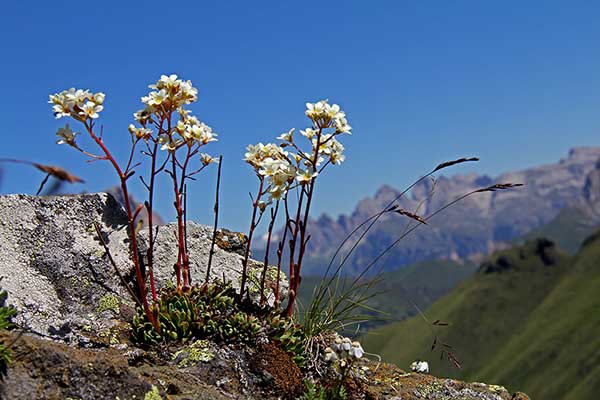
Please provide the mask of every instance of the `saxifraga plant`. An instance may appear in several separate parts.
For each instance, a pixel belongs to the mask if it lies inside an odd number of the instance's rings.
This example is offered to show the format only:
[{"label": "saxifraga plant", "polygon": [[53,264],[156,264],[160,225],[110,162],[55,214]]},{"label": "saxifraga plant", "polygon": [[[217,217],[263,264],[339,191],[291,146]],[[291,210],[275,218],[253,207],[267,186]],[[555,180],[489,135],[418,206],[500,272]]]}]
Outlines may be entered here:
[{"label": "saxifraga plant", "polygon": [[[141,99],[146,108],[135,113],[134,117],[139,125],[129,124],[131,147],[127,161],[124,165],[119,163],[103,141],[103,129],[97,130],[96,122],[104,106],[105,94],[72,88],[49,96],[56,118],[69,117],[81,123],[89,136],[102,151],[98,155],[83,149],[76,141],[77,132],[73,131],[68,124],[58,130],[58,144],[65,144],[90,157],[92,161],[105,160],[111,164],[119,179],[128,220],[130,256],[134,266],[138,292],[136,300],[142,308],[146,318],[158,333],[161,329],[155,305],[158,299],[153,274],[153,248],[155,241],[152,216],[156,176],[164,170],[171,178],[178,226],[176,234],[178,241],[178,256],[175,269],[178,290],[186,291],[190,289],[189,259],[185,237],[184,198],[185,182],[216,160],[210,156],[200,152],[200,148],[217,139],[211,128],[192,115],[185,107],[197,100],[197,89],[193,87],[191,81],[183,81],[175,75],[163,75],[154,85],[150,85],[152,91]],[[128,182],[142,162],[133,162],[139,144],[143,146],[142,154],[151,159],[148,182],[140,178],[148,191],[148,201],[133,210],[130,204]],[[134,222],[145,205],[148,212],[148,273],[152,303],[148,299],[145,271],[141,264],[137,237],[138,229]],[[160,159],[159,147],[166,152]],[[200,164],[195,167],[191,165],[194,160]]]},{"label": "saxifraga plant", "polygon": [[281,316],[279,310],[271,307],[262,307],[247,299],[243,299],[229,284],[217,283],[201,287],[195,286],[185,292],[174,289],[164,291],[159,297],[157,318],[162,328],[157,332],[141,310],[134,318],[132,331],[134,341],[141,344],[152,345],[170,341],[182,342],[200,339],[210,339],[217,342],[234,343],[252,343],[261,335],[279,344],[284,351],[288,352],[299,366],[303,366],[305,359],[304,348],[305,338],[301,326],[295,323],[292,319]]},{"label": "saxifraga plant", "polygon": [[[260,289],[261,303],[265,301],[264,286],[273,227],[282,202],[285,213],[284,236],[280,241],[277,251],[278,279],[280,273],[284,247],[287,239],[289,262],[289,289],[288,302],[283,314],[290,317],[293,313],[298,290],[301,280],[301,267],[310,237],[306,231],[317,178],[329,164],[341,164],[344,160],[344,147],[337,139],[340,135],[351,134],[352,127],[348,124],[345,114],[337,104],[330,105],[326,99],[315,103],[307,103],[305,113],[313,125],[299,132],[309,143],[308,151],[301,149],[302,144],[294,138],[294,128],[282,134],[277,138],[283,142],[279,145],[274,143],[249,145],[244,160],[252,166],[259,180],[259,187],[255,196],[251,196],[253,209],[246,250],[244,256],[240,292],[244,295],[246,290],[247,266],[253,234],[266,210],[270,210],[267,247]],[[288,194],[293,190],[297,193],[295,205]],[[279,287],[275,291],[275,304],[279,304]]]}]

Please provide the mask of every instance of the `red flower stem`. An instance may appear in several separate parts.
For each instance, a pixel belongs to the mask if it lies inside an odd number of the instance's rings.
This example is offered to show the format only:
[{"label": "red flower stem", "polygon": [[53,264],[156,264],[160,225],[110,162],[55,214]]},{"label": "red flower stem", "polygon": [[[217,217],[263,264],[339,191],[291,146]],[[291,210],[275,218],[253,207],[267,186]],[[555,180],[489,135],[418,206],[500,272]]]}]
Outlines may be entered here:
[{"label": "red flower stem", "polygon": [[271,219],[268,228],[268,234],[263,269],[260,282],[260,305],[264,304],[266,299],[264,294],[265,288],[265,284],[266,276],[268,268],[269,255],[272,233],[274,225],[277,215],[279,207],[279,201],[277,201],[276,207],[271,213]]},{"label": "red flower stem", "polygon": [[[303,216],[303,221],[299,224],[301,203],[299,206],[296,220],[295,232],[298,228],[300,231],[300,246],[296,263],[293,262],[293,254],[291,255],[290,272],[290,293],[287,307],[284,314],[289,317],[293,314],[294,307],[298,289],[301,280],[300,271],[307,244],[306,235],[309,214],[316,180],[316,176],[311,178],[306,197],[306,204]],[[319,128],[317,139],[312,162],[313,167],[316,171],[319,154],[319,149],[321,142],[322,128]],[[295,248],[297,237],[296,231],[293,240],[289,246]],[[305,192],[303,187],[302,194]]]},{"label": "red flower stem", "polygon": [[156,330],[160,332],[160,326],[154,315],[150,309],[146,295],[147,289],[141,269],[138,253],[138,247],[134,221],[128,194],[127,181],[128,177],[121,169],[116,161],[108,149],[100,138],[93,133],[92,124],[84,123],[86,129],[94,141],[97,143],[113,166],[119,177],[124,198],[125,207],[128,217],[128,221],[130,236],[130,248],[131,258],[134,264],[137,282],[140,291],[140,295],[144,311],[148,319],[153,325]]},{"label": "red flower stem", "polygon": [[260,183],[258,193],[256,198],[253,203],[253,210],[249,232],[244,257],[242,261],[242,273],[240,287],[240,295],[243,299],[247,278],[247,267],[253,235],[255,229],[257,225],[256,222],[256,217],[260,199],[263,191],[264,182],[265,180],[264,176],[260,176]]},{"label": "red flower stem", "polygon": [[182,255],[181,260],[182,260],[184,288],[186,289],[190,286],[191,278],[189,268],[189,256],[187,250],[187,243],[186,239],[187,237],[186,208],[181,201],[183,196],[187,197],[187,191],[185,183],[187,166],[191,157],[191,146],[188,145],[187,152],[183,166],[181,168],[181,178],[179,190],[180,195],[178,199],[180,204],[179,207],[181,210],[181,219],[178,217],[179,239],[180,250]]},{"label": "red flower stem", "polygon": [[291,239],[289,242],[290,255],[289,274],[289,295],[288,305],[284,312],[284,316],[291,316],[296,295],[297,284],[296,283],[296,273],[297,269],[295,265],[295,255],[296,245],[298,238],[298,234],[300,229],[299,224],[302,207],[304,199],[305,190],[303,186],[301,192],[298,202],[296,214],[294,221],[294,226]]},{"label": "red flower stem", "polygon": [[[171,154],[172,160],[172,167],[171,174],[173,181],[174,194],[175,198],[174,205],[177,214],[178,232],[177,236],[178,242],[178,259],[176,265],[177,283],[178,289],[185,288],[188,286],[188,281],[184,269],[182,269],[184,258],[184,246],[185,248],[184,239],[183,212],[181,201],[181,194],[179,190],[177,176],[177,162],[175,152]],[[183,282],[181,282],[181,278],[183,278]]]}]

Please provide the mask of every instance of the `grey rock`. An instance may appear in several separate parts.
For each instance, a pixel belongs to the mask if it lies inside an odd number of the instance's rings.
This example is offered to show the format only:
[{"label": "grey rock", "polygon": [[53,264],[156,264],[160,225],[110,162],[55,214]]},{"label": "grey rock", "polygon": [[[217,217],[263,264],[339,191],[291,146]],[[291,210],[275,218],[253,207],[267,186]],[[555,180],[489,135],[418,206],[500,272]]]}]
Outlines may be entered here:
[{"label": "grey rock", "polygon": [[[125,287],[115,272],[97,235],[93,224],[98,224],[120,273],[131,283],[135,280],[130,259],[125,211],[113,197],[105,193],[83,195],[38,197],[22,195],[0,195],[0,274],[2,287],[9,292],[9,302],[18,308],[19,313],[15,320],[18,325],[36,334],[86,346],[96,346],[96,339],[91,333],[109,333],[111,328],[131,313],[134,305]],[[154,272],[158,290],[174,280],[173,266],[177,258],[177,244],[173,231],[177,225],[169,224],[159,227],[155,249]],[[187,228],[192,282],[203,283],[212,237],[212,228],[189,222]],[[226,280],[238,289],[242,265],[242,256],[234,251],[228,251],[216,246],[213,258],[211,280]],[[252,260],[249,264],[251,285],[256,282],[263,264]],[[142,230],[139,235],[140,250],[145,254],[147,232]],[[241,234],[219,232],[220,237],[231,237],[230,242],[240,241]],[[287,282],[282,279],[282,295],[286,296]],[[250,293],[257,297],[257,286],[250,286]],[[273,294],[269,291],[269,300],[273,301]]]}]

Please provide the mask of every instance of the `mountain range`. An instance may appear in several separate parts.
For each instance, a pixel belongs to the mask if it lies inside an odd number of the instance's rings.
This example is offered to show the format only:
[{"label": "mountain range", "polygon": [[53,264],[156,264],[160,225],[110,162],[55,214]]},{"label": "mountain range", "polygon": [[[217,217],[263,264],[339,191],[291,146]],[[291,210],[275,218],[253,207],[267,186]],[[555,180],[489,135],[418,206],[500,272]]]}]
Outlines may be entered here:
[{"label": "mountain range", "polygon": [[[416,230],[390,252],[381,265],[386,272],[419,261],[447,259],[462,262],[466,260],[479,261],[496,250],[508,247],[516,240],[556,219],[565,210],[581,214],[580,222],[589,226],[583,230],[586,235],[600,220],[600,147],[578,147],[570,150],[567,156],[556,163],[505,173],[495,177],[476,174],[445,176],[423,180],[408,193],[394,203],[400,208],[426,216],[466,192],[498,183],[523,183],[522,187],[504,191],[479,193],[460,202],[432,219],[428,225]],[[319,275],[330,260],[335,250],[348,234],[368,218],[378,212],[401,193],[400,189],[385,184],[373,196],[360,200],[351,215],[341,215],[336,219],[326,214],[309,221],[310,243],[303,267],[303,275]],[[390,213],[383,216],[362,240],[346,263],[345,272],[351,275],[359,272],[382,251],[404,232],[408,223],[414,222],[399,215]],[[341,255],[348,251],[354,241],[349,241],[342,250]]]}]

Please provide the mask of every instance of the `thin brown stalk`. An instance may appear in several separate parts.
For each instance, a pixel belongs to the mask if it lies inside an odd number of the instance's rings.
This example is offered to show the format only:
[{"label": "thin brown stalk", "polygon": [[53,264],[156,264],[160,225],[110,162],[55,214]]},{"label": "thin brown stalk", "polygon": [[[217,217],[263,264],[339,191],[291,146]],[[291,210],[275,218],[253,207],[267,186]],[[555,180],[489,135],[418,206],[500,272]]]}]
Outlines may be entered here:
[{"label": "thin brown stalk", "polygon": [[213,235],[212,236],[211,245],[207,267],[206,275],[205,280],[205,286],[209,284],[211,268],[216,240],[217,230],[218,226],[219,208],[219,198],[221,175],[221,168],[223,155],[222,154],[219,158],[216,186],[215,194],[214,215]]}]

